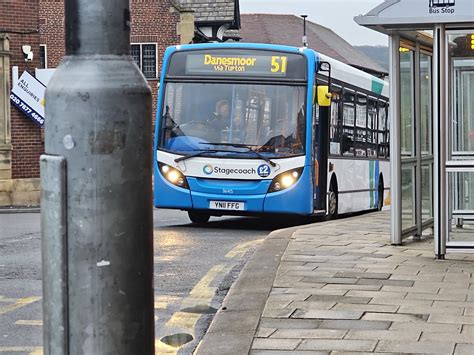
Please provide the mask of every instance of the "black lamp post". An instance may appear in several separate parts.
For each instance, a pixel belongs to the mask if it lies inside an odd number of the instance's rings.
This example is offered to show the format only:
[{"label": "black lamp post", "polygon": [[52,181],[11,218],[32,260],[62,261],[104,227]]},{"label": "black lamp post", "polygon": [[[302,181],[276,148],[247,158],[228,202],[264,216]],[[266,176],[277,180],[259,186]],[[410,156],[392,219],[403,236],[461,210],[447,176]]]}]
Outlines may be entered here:
[{"label": "black lamp post", "polygon": [[301,15],[301,16],[303,19],[303,36],[302,38],[303,46],[306,47],[308,46],[308,43],[306,33],[306,18],[309,16],[307,15]]}]

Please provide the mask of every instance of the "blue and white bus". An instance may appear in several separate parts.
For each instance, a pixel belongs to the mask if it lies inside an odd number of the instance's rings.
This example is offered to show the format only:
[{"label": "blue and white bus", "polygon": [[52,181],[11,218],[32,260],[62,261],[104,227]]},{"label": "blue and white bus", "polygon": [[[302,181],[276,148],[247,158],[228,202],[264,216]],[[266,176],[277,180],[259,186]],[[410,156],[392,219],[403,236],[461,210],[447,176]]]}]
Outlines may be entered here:
[{"label": "blue and white bus", "polygon": [[210,216],[284,214],[307,215],[324,214],[332,216],[342,213],[381,208],[389,202],[389,156],[388,85],[382,80],[306,48],[259,44],[227,43],[173,46],[167,49],[164,58],[158,98],[154,153],[154,205],[159,208],[187,210],[192,223],[206,223]]}]

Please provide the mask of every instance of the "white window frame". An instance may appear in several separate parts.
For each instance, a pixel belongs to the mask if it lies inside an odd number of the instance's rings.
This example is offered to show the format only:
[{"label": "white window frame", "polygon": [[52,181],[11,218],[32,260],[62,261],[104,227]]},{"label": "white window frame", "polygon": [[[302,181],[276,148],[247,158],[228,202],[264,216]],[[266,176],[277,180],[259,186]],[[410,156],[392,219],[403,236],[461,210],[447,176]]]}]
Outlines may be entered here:
[{"label": "white window frame", "polygon": [[154,80],[158,78],[158,46],[157,42],[132,42],[134,43],[130,43],[130,49],[132,45],[139,45],[140,47],[140,65],[138,65],[139,68],[145,76],[142,69],[142,65],[143,55],[142,57],[143,49],[143,45],[154,45],[155,47],[155,73],[156,73],[155,77],[144,77],[148,80]]}]

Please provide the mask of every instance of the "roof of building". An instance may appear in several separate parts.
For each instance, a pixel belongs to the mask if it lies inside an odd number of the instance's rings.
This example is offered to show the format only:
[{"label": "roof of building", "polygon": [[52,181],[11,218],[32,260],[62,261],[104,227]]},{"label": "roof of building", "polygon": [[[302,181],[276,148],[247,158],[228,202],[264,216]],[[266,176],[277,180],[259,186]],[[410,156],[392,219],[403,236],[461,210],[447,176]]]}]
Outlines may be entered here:
[{"label": "roof of building", "polygon": [[[303,19],[294,15],[256,14],[241,14],[241,27],[240,34],[242,42],[279,44],[300,47],[302,46],[303,25]],[[387,71],[338,35],[331,29],[306,20],[306,33],[308,41],[308,47],[342,62],[377,75],[388,75]]]},{"label": "roof of building", "polygon": [[230,21],[234,21],[235,15],[235,10],[236,0],[178,0],[178,3],[185,8],[188,8],[194,10],[196,23],[197,22]]}]

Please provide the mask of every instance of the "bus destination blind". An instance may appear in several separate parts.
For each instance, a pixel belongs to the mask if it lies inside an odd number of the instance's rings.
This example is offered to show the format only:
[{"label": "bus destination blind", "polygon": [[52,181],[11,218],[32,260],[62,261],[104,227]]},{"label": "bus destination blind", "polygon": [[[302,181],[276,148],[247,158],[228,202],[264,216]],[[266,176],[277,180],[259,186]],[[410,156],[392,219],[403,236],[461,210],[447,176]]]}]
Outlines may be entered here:
[{"label": "bus destination blind", "polygon": [[290,53],[272,51],[250,50],[237,50],[217,50],[180,52],[172,56],[168,75],[175,76],[211,76],[250,77],[262,77],[280,79],[297,79],[301,80],[306,78],[306,59],[301,55]]},{"label": "bus destination blind", "polygon": [[186,69],[186,74],[213,74],[248,75],[267,76],[286,77],[288,65],[288,57],[284,55],[265,56],[259,55],[231,55],[209,54],[189,54],[187,58]]}]

